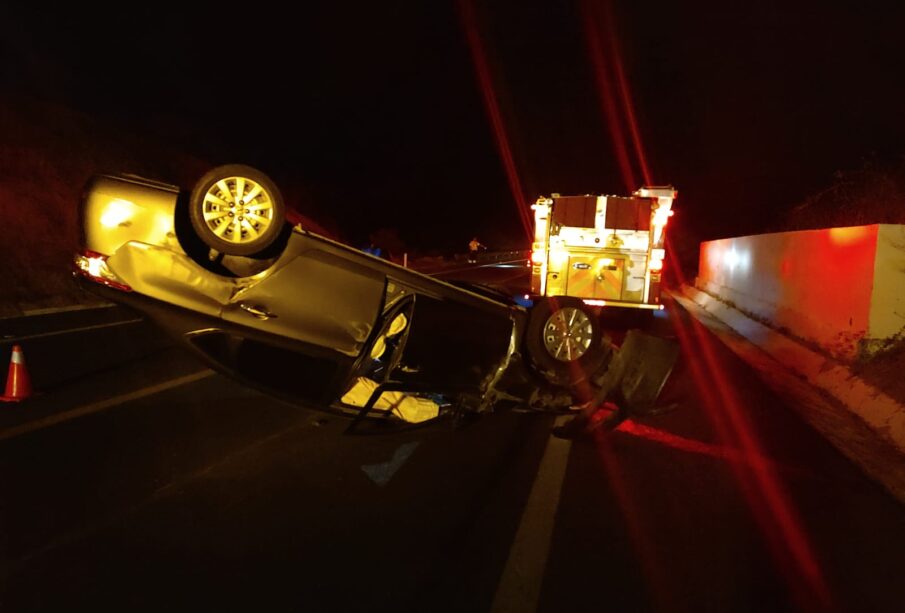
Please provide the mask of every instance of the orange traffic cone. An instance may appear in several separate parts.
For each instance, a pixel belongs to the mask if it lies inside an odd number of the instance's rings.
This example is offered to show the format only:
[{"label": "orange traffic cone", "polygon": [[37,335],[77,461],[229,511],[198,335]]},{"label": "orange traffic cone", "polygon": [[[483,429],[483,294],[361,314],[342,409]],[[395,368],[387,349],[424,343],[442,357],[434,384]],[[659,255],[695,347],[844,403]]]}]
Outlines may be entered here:
[{"label": "orange traffic cone", "polygon": [[18,345],[14,345],[12,352],[5,392],[0,401],[11,402],[19,401],[28,397],[32,394],[30,379],[26,369],[22,348]]}]

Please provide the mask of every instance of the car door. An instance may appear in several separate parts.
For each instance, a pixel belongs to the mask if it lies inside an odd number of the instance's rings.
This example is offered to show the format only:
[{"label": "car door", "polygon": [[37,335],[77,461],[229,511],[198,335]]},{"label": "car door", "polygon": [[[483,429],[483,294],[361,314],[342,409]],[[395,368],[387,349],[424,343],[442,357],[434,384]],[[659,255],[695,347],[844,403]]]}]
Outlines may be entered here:
[{"label": "car door", "polygon": [[225,321],[288,339],[335,351],[351,358],[359,355],[378,318],[384,297],[385,275],[378,270],[367,266],[368,259],[356,260],[353,254],[347,254],[326,245],[322,248],[315,242],[309,242],[296,249],[286,263],[236,293],[223,308],[222,317]]},{"label": "car door", "polygon": [[393,378],[417,381],[422,385],[435,384],[439,389],[452,387],[478,389],[484,381],[494,374],[509,352],[513,333],[513,322],[505,307],[491,308],[472,301],[460,301],[453,298],[426,294],[416,294],[412,306],[410,328],[406,337],[399,364]]}]

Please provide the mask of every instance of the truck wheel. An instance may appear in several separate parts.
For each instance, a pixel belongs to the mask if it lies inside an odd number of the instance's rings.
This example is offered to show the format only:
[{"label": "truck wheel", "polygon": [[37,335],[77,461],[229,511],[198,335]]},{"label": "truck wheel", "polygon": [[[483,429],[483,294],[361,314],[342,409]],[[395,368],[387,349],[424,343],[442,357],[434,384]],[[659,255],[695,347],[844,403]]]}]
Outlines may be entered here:
[{"label": "truck wheel", "polygon": [[527,351],[536,368],[551,382],[557,384],[575,383],[589,377],[598,364],[603,353],[601,343],[602,327],[595,312],[581,300],[573,297],[551,297],[538,302],[531,311],[528,324],[526,341]]},{"label": "truck wheel", "polygon": [[189,200],[189,214],[192,225],[199,238],[210,248],[225,255],[250,256],[262,252],[276,240],[284,225],[285,205],[276,186],[267,175],[249,166],[234,164],[216,167],[207,173],[196,183]]}]

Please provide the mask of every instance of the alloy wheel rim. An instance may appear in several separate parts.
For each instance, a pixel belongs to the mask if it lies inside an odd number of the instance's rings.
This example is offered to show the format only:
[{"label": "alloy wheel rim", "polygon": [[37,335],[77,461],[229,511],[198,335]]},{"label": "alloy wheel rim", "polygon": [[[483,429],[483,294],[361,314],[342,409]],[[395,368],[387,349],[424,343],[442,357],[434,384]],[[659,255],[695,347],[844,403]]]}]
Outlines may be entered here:
[{"label": "alloy wheel rim", "polygon": [[549,317],[544,327],[544,344],[546,349],[551,356],[559,361],[568,362],[580,359],[588,350],[592,341],[593,327],[591,321],[585,312],[580,309],[572,307],[568,307],[558,310]]},{"label": "alloy wheel rim", "polygon": [[205,193],[203,201],[203,215],[204,223],[213,234],[222,240],[234,244],[245,244],[255,241],[273,225],[273,202],[270,194],[261,184],[246,177],[229,177],[220,180],[211,185]]}]

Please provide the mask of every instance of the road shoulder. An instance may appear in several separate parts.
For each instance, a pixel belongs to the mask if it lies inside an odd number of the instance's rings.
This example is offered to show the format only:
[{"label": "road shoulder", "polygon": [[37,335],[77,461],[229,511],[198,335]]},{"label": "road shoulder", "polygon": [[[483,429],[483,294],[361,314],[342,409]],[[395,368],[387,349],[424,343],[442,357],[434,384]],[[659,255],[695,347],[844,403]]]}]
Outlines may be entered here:
[{"label": "road shoulder", "polygon": [[816,353],[695,288],[683,286],[682,291],[671,293],[672,298],[712,332],[735,353],[757,371],[766,384],[779,394],[790,399],[803,417],[835,446],[898,499],[905,504],[905,407],[855,375],[845,366]]}]

